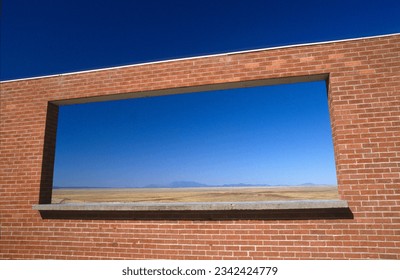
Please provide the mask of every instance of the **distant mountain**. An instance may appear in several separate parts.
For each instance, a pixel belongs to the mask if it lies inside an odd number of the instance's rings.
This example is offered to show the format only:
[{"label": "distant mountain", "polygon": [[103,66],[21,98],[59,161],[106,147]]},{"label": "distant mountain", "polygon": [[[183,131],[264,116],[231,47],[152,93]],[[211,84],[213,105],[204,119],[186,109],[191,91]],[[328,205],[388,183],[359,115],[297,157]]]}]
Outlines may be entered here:
[{"label": "distant mountain", "polygon": [[[53,186],[53,189],[106,189],[111,187],[99,186]],[[120,188],[128,188],[126,187],[117,187]]]},{"label": "distant mountain", "polygon": [[[194,181],[175,181],[168,184],[149,184],[142,187],[137,188],[184,188],[207,187],[255,187],[262,186],[266,187],[283,186],[292,187],[301,186],[305,187],[306,186],[331,186],[328,184],[317,184],[309,182],[297,185],[286,185],[280,184],[276,185],[264,184],[255,184],[239,183],[235,183],[219,185],[210,185]],[[120,187],[122,186],[116,187],[117,186],[111,187],[105,187],[83,186],[53,186],[54,189],[71,188],[77,188],[75,189],[84,188],[92,189],[99,188],[133,188],[131,187]],[[138,187],[133,187],[136,188]]]},{"label": "distant mountain", "polygon": [[169,186],[158,184],[148,184],[150,185],[146,185],[140,188],[166,188]]},{"label": "distant mountain", "polygon": [[143,187],[146,188],[183,188],[188,187],[186,188],[201,187],[246,187],[265,186],[270,186],[272,185],[264,184],[253,184],[239,183],[235,183],[219,185],[210,185],[194,181],[175,181],[173,182],[165,185],[159,184],[150,184]]},{"label": "distant mountain", "polygon": [[143,187],[144,188],[175,188],[194,187],[207,187],[208,185],[193,181],[175,181],[168,184],[150,184]]},{"label": "distant mountain", "polygon": [[235,183],[233,184],[225,184],[221,186],[226,187],[246,187],[261,186],[271,186],[267,184],[251,184],[239,183]]},{"label": "distant mountain", "polygon": [[169,187],[175,188],[184,187],[205,187],[209,185],[193,181],[176,181],[169,184]]}]

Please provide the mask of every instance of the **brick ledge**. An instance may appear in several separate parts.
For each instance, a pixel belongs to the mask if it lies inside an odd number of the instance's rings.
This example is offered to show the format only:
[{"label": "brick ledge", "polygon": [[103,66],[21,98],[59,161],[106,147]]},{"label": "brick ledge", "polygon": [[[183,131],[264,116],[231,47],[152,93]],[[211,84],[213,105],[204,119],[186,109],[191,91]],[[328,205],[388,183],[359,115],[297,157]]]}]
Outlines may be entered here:
[{"label": "brick ledge", "polygon": [[46,211],[204,211],[249,210],[284,210],[307,209],[325,209],[348,208],[348,203],[344,200],[290,200],[288,201],[236,202],[203,202],[181,203],[117,203],[113,202],[107,203],[77,203],[55,204],[39,204],[31,206],[33,210]]}]

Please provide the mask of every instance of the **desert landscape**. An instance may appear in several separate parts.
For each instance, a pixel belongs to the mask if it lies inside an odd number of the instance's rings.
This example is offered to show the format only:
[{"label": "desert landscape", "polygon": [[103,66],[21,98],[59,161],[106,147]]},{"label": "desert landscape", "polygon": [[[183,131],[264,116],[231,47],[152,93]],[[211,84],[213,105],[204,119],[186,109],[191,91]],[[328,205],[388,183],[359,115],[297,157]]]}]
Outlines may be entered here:
[{"label": "desert landscape", "polygon": [[57,188],[53,189],[52,203],[83,203],[106,202],[129,202],[133,203],[138,202],[154,203],[161,202],[165,203],[190,202],[237,202],[293,200],[329,200],[338,199],[337,186],[315,185],[311,186],[262,186],[240,187],[211,187],[167,188]]}]

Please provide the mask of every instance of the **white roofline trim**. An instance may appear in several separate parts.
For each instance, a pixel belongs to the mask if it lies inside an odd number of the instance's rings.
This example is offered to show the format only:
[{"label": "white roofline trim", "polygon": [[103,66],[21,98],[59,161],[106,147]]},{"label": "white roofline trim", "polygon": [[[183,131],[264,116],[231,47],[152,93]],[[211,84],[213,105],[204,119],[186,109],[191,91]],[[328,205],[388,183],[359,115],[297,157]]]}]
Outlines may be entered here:
[{"label": "white roofline trim", "polygon": [[204,58],[242,54],[251,52],[255,52],[288,48],[301,47],[306,46],[321,45],[334,43],[345,42],[368,39],[388,37],[393,36],[400,35],[400,33],[394,33],[390,34],[378,35],[346,39],[328,41],[308,43],[271,47],[239,51],[223,53],[207,55],[203,55],[197,56],[180,58],[155,61],[133,64],[94,69],[78,71],[74,72],[70,72],[40,76],[7,80],[0,81],[0,83],[4,83],[37,79],[56,77],[87,73],[102,71],[112,70],[131,67],[172,62],[197,59]]}]

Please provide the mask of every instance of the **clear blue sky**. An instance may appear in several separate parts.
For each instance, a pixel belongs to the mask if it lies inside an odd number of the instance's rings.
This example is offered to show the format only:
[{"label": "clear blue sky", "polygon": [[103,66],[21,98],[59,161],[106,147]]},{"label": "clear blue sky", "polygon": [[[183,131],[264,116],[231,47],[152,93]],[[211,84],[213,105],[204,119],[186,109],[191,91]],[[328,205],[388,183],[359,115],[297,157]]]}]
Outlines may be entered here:
[{"label": "clear blue sky", "polygon": [[35,0],[1,0],[1,80],[59,73],[166,59],[292,44],[350,38],[400,32],[400,0],[338,0],[326,1],[314,0],[310,1],[228,0],[179,1],[129,0]]},{"label": "clear blue sky", "polygon": [[[244,183],[295,184],[307,182],[322,183],[336,183],[326,101],[323,83],[313,83],[237,91],[234,98],[227,97],[230,91],[164,97],[118,102],[61,107],[57,154],[55,185],[139,186],[149,183],[168,183],[172,180],[188,180],[211,184],[230,183]],[[2,0],[1,5],[0,80],[5,80],[161,60],[293,44],[324,41],[395,33],[400,32],[400,1],[254,1],[136,1],[132,0],[106,1],[65,0],[55,1]],[[288,131],[297,135],[294,139],[287,139]],[[287,160],[286,153],[292,158]]]},{"label": "clear blue sky", "polygon": [[176,181],[193,181],[210,185],[235,184],[239,183],[254,184],[300,184],[308,182],[336,184],[335,169],[325,81],[309,83],[249,88],[135,99],[124,101],[105,102],[65,106],[61,107],[56,159],[55,186],[99,186],[139,187],[153,184],[167,185]]}]

